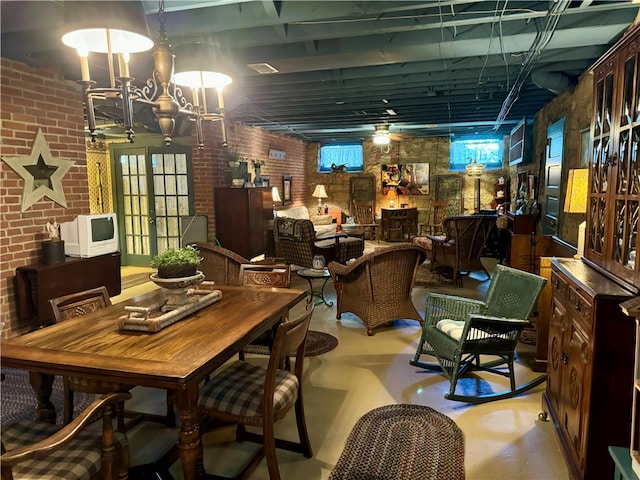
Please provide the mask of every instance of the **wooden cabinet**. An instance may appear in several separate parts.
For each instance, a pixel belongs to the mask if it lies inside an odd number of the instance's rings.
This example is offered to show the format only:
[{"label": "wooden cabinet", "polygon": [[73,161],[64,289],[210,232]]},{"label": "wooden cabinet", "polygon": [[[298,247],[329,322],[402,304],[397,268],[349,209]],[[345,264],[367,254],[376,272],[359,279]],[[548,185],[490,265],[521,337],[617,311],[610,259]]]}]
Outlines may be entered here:
[{"label": "wooden cabinet", "polygon": [[594,82],[594,103],[590,135],[589,170],[589,188],[585,251],[585,257],[591,265],[637,292],[640,285],[640,269],[636,257],[638,222],[640,211],[640,162],[638,158],[640,130],[640,26],[635,26],[608,52],[592,67]]},{"label": "wooden cabinet", "polygon": [[544,415],[550,415],[557,429],[562,449],[572,479],[604,479],[613,477],[614,463],[607,453],[608,445],[629,445],[631,416],[632,389],[625,387],[633,382],[634,321],[620,311],[620,303],[631,297],[631,293],[578,259],[551,259],[552,313],[549,326],[548,361],[548,378],[543,400]]},{"label": "wooden cabinet", "polygon": [[111,297],[121,294],[121,262],[120,253],[115,253],[86,258],[74,257],[65,257],[65,263],[47,265],[38,263],[16,268],[16,297],[19,323],[21,328],[27,324],[31,331],[55,322],[48,300],[54,298],[105,285]]},{"label": "wooden cabinet", "polygon": [[264,254],[268,256],[273,256],[274,243],[273,236],[273,206],[271,188],[267,187],[251,188],[227,188],[219,187],[214,190],[216,237],[222,246],[248,259]]},{"label": "wooden cabinet", "polygon": [[382,241],[406,241],[417,235],[417,218],[418,220],[417,208],[413,207],[414,208],[384,209],[381,210]]}]

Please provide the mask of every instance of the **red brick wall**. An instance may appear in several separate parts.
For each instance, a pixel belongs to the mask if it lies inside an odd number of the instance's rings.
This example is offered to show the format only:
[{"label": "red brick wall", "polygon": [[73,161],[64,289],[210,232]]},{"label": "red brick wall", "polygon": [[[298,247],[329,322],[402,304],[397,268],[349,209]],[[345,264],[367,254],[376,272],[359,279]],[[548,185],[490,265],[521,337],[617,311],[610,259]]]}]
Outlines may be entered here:
[{"label": "red brick wall", "polygon": [[83,127],[83,105],[79,87],[73,82],[63,80],[56,71],[32,68],[22,63],[0,58],[0,94],[0,117],[2,121],[0,144],[0,155],[3,160],[8,157],[29,156],[38,128],[42,131],[53,158],[76,161],[62,181],[67,205],[67,209],[44,196],[22,213],[22,193],[25,182],[4,161],[0,163],[0,319],[4,323],[3,336],[11,336],[23,332],[28,326],[18,324],[17,319],[14,288],[15,268],[38,261],[40,242],[46,238],[45,223],[53,218],[59,223],[71,220],[79,213],[89,213],[89,207]]},{"label": "red brick wall", "polygon": [[[229,147],[237,150],[241,157],[264,161],[265,165],[261,168],[261,175],[269,175],[271,186],[277,186],[282,197],[282,175],[292,175],[292,205],[304,205],[306,200],[306,182],[305,159],[307,143],[287,136],[269,133],[259,128],[237,125],[229,125],[227,130]],[[208,228],[210,234],[215,234],[214,196],[213,188],[231,186],[229,162],[221,145],[222,141],[219,123],[206,122],[203,129],[205,148],[201,153],[195,146],[192,153],[194,177],[195,207],[196,214],[208,216]],[[267,158],[270,149],[286,151],[285,160],[275,160]]]},{"label": "red brick wall", "polygon": [[[39,243],[46,238],[45,223],[53,218],[59,223],[71,220],[80,213],[90,213],[86,160],[82,98],[79,86],[74,81],[66,81],[56,71],[31,68],[22,63],[1,58],[1,137],[0,154],[2,158],[29,155],[38,128],[42,129],[52,157],[76,161],[62,181],[67,204],[65,208],[45,197],[39,200],[25,211],[21,211],[24,182],[6,163],[0,162],[0,194],[2,201],[0,207],[0,321],[5,323],[3,334],[8,337],[25,332],[29,325],[18,325],[14,287],[15,268],[39,261]],[[264,161],[262,175],[269,175],[271,184],[282,188],[282,174],[293,175],[292,199],[294,204],[304,204],[306,195],[305,155],[307,146],[305,142],[281,135],[267,133],[261,129],[231,124],[228,129],[229,144],[237,148],[241,156]],[[231,180],[227,158],[221,145],[221,132],[219,123],[204,122],[205,148],[201,153],[195,146],[192,154],[194,175],[195,213],[209,216],[209,233],[215,234],[213,189],[219,186],[231,186]],[[286,151],[286,160],[272,160],[268,158],[269,148]]]}]

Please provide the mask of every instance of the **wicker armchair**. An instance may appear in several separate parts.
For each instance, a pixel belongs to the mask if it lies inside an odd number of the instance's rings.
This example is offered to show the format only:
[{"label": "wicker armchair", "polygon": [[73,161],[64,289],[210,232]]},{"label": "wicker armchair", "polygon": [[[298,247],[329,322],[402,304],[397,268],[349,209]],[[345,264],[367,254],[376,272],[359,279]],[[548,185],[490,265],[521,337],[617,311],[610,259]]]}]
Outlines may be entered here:
[{"label": "wicker armchair", "polygon": [[398,319],[413,319],[423,321],[412,302],[411,295],[418,266],[425,260],[425,251],[417,246],[407,244],[379,249],[363,256],[346,266],[333,261],[328,266],[337,293],[337,320],[345,312],[350,312],[360,317],[366,326],[368,335],[373,335],[376,326]]},{"label": "wicker armchair", "polygon": [[349,237],[345,234],[333,234],[316,237],[313,224],[310,220],[302,219],[293,219],[285,217],[277,217],[275,224],[275,235],[280,244],[283,255],[286,263],[308,268],[312,268],[314,255],[323,255],[326,262],[336,261],[344,264],[350,259],[362,256],[364,249],[364,240],[360,238]]},{"label": "wicker armchair", "polygon": [[[517,341],[524,326],[528,325],[528,319],[546,282],[543,277],[498,264],[490,284],[484,301],[433,293],[427,295],[422,335],[415,355],[409,364],[423,368],[442,371],[450,380],[450,388],[445,399],[481,403],[507,398],[523,393],[543,382],[547,375],[543,375],[518,387],[516,385],[513,365]],[[460,395],[455,393],[457,383],[462,373],[473,369],[480,370],[501,375],[510,378],[510,390],[494,393]],[[438,365],[420,361],[421,355],[431,355],[437,357]],[[481,363],[481,355],[489,355],[491,360]]]},{"label": "wicker armchair", "polygon": [[213,281],[217,284],[222,285],[241,285],[240,275],[241,265],[250,263],[250,261],[232,251],[214,244],[206,243],[196,243],[195,245],[203,259],[199,267],[205,276],[205,280]]},{"label": "wicker armchair", "polygon": [[490,276],[480,259],[486,244],[496,227],[496,217],[492,215],[467,215],[448,217],[443,221],[443,226],[446,233],[446,237],[427,235],[431,242],[431,269],[436,270],[443,267],[450,267],[453,271],[453,279],[462,287],[462,272],[483,270],[488,279]]}]

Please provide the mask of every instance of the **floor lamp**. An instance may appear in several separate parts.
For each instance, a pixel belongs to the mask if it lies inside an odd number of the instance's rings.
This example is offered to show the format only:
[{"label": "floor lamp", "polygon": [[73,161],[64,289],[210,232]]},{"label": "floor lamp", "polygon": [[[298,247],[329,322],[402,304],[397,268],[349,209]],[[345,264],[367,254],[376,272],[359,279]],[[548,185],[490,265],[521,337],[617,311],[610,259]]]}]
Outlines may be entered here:
[{"label": "floor lamp", "polygon": [[475,191],[476,199],[476,213],[480,213],[481,201],[480,199],[481,195],[481,176],[485,168],[485,165],[477,162],[477,160],[472,160],[465,168],[468,175],[476,179]]}]

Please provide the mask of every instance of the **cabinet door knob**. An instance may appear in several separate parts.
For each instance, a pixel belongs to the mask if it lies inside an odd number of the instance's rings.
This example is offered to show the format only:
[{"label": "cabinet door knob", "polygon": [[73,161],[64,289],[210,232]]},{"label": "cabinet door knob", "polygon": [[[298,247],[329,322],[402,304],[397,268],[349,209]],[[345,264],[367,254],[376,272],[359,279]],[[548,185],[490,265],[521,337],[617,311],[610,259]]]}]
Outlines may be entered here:
[{"label": "cabinet door knob", "polygon": [[577,301],[576,300],[575,306],[575,310],[579,312],[581,311],[581,306],[579,302]]},{"label": "cabinet door knob", "polygon": [[566,354],[562,353],[561,356],[561,360],[564,366],[568,364],[568,356]]}]

